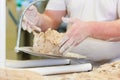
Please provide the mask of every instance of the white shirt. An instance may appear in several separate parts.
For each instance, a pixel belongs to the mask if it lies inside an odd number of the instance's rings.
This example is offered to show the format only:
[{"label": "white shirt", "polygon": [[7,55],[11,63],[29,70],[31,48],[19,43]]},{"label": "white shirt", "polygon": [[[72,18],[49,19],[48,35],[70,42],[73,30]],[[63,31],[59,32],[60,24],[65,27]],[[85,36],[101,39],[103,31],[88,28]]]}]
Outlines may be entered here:
[{"label": "white shirt", "polygon": [[[71,16],[69,17],[74,17],[78,18],[82,21],[110,21],[115,20],[120,18],[120,0],[50,0],[48,4],[46,9],[49,10],[67,10],[69,15]],[[108,42],[100,40],[98,40],[89,38],[87,39],[80,44],[79,46],[75,47],[72,51],[79,53],[83,55],[85,55],[92,60],[96,60],[94,61],[105,59],[110,59],[115,58],[120,56],[120,42]]]},{"label": "white shirt", "polygon": [[120,18],[120,0],[50,0],[48,4],[46,9],[53,10],[69,10],[67,11],[71,13],[69,13],[70,15],[70,17],[74,17],[78,18],[83,21],[107,21],[114,20]]}]

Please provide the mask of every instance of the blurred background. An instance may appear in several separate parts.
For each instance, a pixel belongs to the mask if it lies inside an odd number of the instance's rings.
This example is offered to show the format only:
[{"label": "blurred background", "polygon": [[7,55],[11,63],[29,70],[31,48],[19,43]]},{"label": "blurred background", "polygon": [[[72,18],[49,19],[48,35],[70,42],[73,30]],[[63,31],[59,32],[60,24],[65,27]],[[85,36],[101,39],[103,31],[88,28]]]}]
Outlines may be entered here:
[{"label": "blurred background", "polygon": [[[6,47],[7,57],[6,55],[7,59],[17,60],[15,59],[20,60],[34,59],[38,59],[38,57],[30,56],[32,55],[25,54],[22,52],[16,53],[14,49],[16,45],[17,36],[17,32],[19,23],[19,21],[21,14],[23,11],[29,4],[30,3],[35,0],[7,0],[7,4],[6,2],[7,7],[6,11],[7,17],[7,29],[6,27],[7,31],[6,29],[7,34],[6,37],[6,45],[7,49]],[[23,31],[21,31],[22,36],[21,34],[20,46],[32,46],[33,39],[33,35],[28,33],[29,32]],[[42,11],[40,12],[44,11],[46,5],[48,1],[49,0],[45,0],[43,4],[42,2],[41,6],[40,3],[38,3],[36,4],[40,7],[37,8],[42,8],[38,10]]]},{"label": "blurred background", "polygon": [[[6,8],[7,22],[7,28],[6,33],[7,31],[6,40],[6,45],[7,49],[6,47],[7,57],[6,55],[7,59],[18,60],[22,60],[35,59],[39,59],[39,58],[41,59],[42,57],[37,57],[26,54],[25,54],[22,52],[16,53],[14,47],[15,49],[17,37],[17,33],[19,22],[19,21],[21,14],[26,7],[32,2],[35,0],[6,0],[7,10]],[[20,46],[32,46],[33,39],[33,35],[28,33],[28,32],[22,30],[21,32],[22,36],[21,34]],[[46,1],[43,1],[36,3],[36,5],[40,13],[41,11],[41,14],[44,10],[49,0],[44,0]],[[63,27],[66,27],[62,24],[58,30],[58,31],[62,32],[61,31],[63,32],[67,30]]]}]

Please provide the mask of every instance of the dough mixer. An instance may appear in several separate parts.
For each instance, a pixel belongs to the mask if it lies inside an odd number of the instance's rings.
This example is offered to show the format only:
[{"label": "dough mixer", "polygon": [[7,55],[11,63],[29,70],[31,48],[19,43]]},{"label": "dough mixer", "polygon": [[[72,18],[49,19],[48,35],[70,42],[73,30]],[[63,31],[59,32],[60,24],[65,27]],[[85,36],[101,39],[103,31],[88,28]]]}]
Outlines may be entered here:
[{"label": "dough mixer", "polygon": [[[44,75],[48,75],[49,74],[69,73],[69,72],[81,72],[81,71],[89,71],[92,70],[92,66],[91,63],[89,63],[91,61],[87,60],[85,58],[81,58],[81,56],[78,54],[71,53],[66,55],[66,56],[60,56],[60,55],[50,55],[50,54],[42,54],[42,53],[37,53],[37,52],[35,52],[32,50],[32,47],[25,47],[25,46],[20,46],[20,37],[21,37],[22,21],[26,11],[30,6],[34,5],[35,3],[37,3],[37,2],[41,2],[46,0],[36,0],[28,5],[28,7],[26,7],[26,9],[23,12],[20,18],[20,21],[19,21],[19,26],[18,26],[18,36],[17,36],[17,43],[15,48],[16,52],[19,52],[20,51],[24,52],[23,52],[31,55],[34,55],[34,56],[42,56],[47,58],[50,58],[50,59],[45,59],[45,60],[36,60],[36,61],[34,60],[34,61],[33,60],[29,60],[29,61],[21,61],[21,62],[19,62],[16,64],[16,62],[10,63],[7,65],[12,67],[17,67],[18,68],[19,67],[19,68],[23,68],[26,67],[27,64],[31,63],[31,65],[28,65],[27,67],[36,67],[37,66],[38,68],[29,68],[29,70],[36,71]],[[42,63],[38,65],[32,63]],[[21,64],[20,66],[18,65],[18,66],[15,66],[20,63]],[[46,63],[46,60],[48,63]],[[48,64],[48,63],[51,63],[51,64]],[[48,64],[48,65],[45,64]],[[49,67],[52,66],[52,67]],[[61,66],[61,65],[63,65]],[[40,66],[42,66],[40,67]],[[25,64],[26,64],[26,65]],[[33,64],[33,65],[32,65]],[[67,65],[66,65],[67,64]],[[57,66],[56,66],[57,65]],[[59,65],[59,66],[58,66]],[[38,67],[39,66],[39,67]],[[44,66],[44,67],[43,67]],[[47,67],[46,66],[47,66]],[[42,68],[41,68],[42,67]],[[50,70],[50,71],[49,71]]]}]

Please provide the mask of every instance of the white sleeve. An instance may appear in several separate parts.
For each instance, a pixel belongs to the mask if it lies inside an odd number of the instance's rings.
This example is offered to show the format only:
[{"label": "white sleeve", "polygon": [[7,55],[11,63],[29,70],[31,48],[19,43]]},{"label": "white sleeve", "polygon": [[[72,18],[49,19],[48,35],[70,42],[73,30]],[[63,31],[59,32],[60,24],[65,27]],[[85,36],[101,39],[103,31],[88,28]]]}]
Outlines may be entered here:
[{"label": "white sleeve", "polygon": [[118,16],[120,19],[120,0],[118,2]]},{"label": "white sleeve", "polygon": [[65,0],[49,0],[48,4],[47,5],[46,10],[66,10]]}]

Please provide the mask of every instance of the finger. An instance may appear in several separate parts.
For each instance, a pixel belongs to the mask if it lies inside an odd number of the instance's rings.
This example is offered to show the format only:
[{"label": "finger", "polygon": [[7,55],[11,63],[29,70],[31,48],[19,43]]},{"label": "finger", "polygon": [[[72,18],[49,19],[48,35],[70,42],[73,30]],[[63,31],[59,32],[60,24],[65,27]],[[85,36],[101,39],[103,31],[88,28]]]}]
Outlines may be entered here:
[{"label": "finger", "polygon": [[62,47],[63,46],[65,42],[69,40],[69,37],[65,35],[61,41],[60,42],[59,48],[60,47]]},{"label": "finger", "polygon": [[74,47],[75,43],[73,42],[70,46],[66,48],[67,49],[62,52],[64,56],[67,52],[68,52]]},{"label": "finger", "polygon": [[40,32],[41,32],[41,31],[40,27],[36,26],[31,22],[29,20],[30,27],[33,31]]},{"label": "finger", "polygon": [[80,43],[86,38],[82,36],[81,39],[78,39],[73,36],[75,35],[72,35],[71,38],[72,39],[70,39],[65,43],[64,44],[61,48],[60,51],[60,53],[63,53],[63,55],[67,52],[69,51],[74,47],[80,44]]},{"label": "finger", "polygon": [[27,29],[26,24],[23,20],[22,25],[23,30],[26,30]]},{"label": "finger", "polygon": [[22,26],[23,30],[27,30],[27,21],[28,21],[26,17],[27,16],[24,16],[22,22]]},{"label": "finger", "polygon": [[41,29],[39,27],[35,26],[31,28],[36,32],[41,32]]},{"label": "finger", "polygon": [[32,31],[33,31],[30,27],[27,29],[30,34]]},{"label": "finger", "polygon": [[79,45],[80,43],[84,41],[87,37],[88,36],[81,35],[81,37],[80,38],[76,38],[75,41],[75,46]]},{"label": "finger", "polygon": [[28,20],[26,24],[27,24],[27,31],[30,33],[33,31],[31,27],[33,26]]},{"label": "finger", "polygon": [[42,31],[41,30],[39,27],[35,26],[34,25],[33,23],[29,21],[28,23],[29,27],[28,25],[29,33],[30,33],[34,31],[38,33]]},{"label": "finger", "polygon": [[25,14],[22,21],[28,21],[27,16],[26,18]]},{"label": "finger", "polygon": [[61,45],[60,52],[61,53],[63,54],[71,49],[72,46],[73,48],[74,40],[72,38],[70,39],[62,46]]},{"label": "finger", "polygon": [[59,48],[60,47],[62,47],[72,36],[70,29],[69,31],[67,31],[65,35],[61,41],[60,42]]}]

